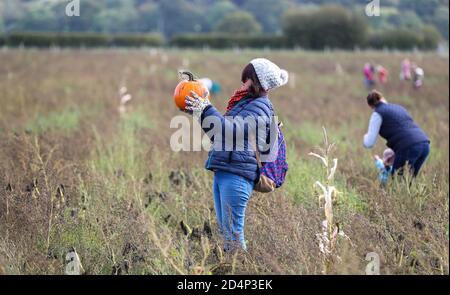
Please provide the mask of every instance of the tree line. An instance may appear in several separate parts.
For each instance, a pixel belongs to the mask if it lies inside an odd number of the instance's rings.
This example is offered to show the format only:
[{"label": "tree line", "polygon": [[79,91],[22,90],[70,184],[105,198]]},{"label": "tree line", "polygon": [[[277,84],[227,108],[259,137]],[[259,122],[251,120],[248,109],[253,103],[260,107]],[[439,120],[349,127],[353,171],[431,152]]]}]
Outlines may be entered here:
[{"label": "tree line", "polygon": [[179,33],[206,33],[227,31],[229,33],[240,29],[235,24],[230,25],[228,17],[239,19],[253,20],[251,27],[242,27],[239,31],[261,32],[267,34],[275,34],[283,32],[283,20],[286,14],[293,10],[302,10],[306,12],[319,9],[323,5],[331,4],[340,5],[362,17],[369,23],[371,29],[378,31],[398,28],[414,30],[420,30],[427,25],[433,25],[445,39],[448,39],[449,7],[449,0],[381,0],[382,15],[370,18],[364,15],[364,8],[370,0],[169,0],[80,0],[80,8],[81,12],[79,17],[68,17],[65,13],[65,7],[70,0],[1,0],[0,5],[0,33],[24,31],[89,32],[120,33],[138,32],[143,33],[159,33],[168,39]]},{"label": "tree line", "polygon": [[[370,18],[364,15],[365,0],[344,0],[332,1],[341,5],[331,5],[325,0],[176,0],[167,1],[147,0],[110,0],[100,1],[82,0],[80,17],[67,17],[64,12],[68,1],[12,0],[3,0],[0,5],[0,44],[15,46],[19,44],[43,46],[47,44],[66,46],[88,45],[97,46],[117,45],[122,46],[153,46],[169,45],[183,47],[201,47],[224,48],[237,46],[242,47],[302,48],[311,49],[338,48],[351,49],[357,47],[409,49],[415,47],[425,49],[436,48],[440,39],[449,37],[433,23],[438,20],[445,23],[445,18],[436,18],[436,14],[448,8],[448,1],[433,0],[383,1],[382,16]],[[400,16],[394,13],[397,9],[405,9]],[[70,32],[74,40],[67,41]],[[445,26],[448,31],[448,14]]]}]

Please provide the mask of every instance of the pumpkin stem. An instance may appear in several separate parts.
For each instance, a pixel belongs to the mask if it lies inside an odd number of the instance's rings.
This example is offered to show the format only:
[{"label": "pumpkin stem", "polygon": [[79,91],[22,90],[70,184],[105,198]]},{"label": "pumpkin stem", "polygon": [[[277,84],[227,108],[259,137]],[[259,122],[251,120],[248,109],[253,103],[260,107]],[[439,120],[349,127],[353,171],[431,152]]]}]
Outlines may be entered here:
[{"label": "pumpkin stem", "polygon": [[191,72],[187,71],[180,71],[181,76],[182,75],[184,75],[188,76],[188,80],[190,81],[194,81],[195,80],[194,76]]}]

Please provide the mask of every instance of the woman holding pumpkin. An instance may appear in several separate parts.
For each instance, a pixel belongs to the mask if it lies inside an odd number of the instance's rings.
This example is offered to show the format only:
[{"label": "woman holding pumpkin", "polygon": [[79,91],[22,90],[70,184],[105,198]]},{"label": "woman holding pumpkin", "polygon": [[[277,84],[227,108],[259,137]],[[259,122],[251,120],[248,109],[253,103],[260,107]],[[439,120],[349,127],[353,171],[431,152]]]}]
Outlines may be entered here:
[{"label": "woman holding pumpkin", "polygon": [[[251,61],[244,69],[241,76],[242,85],[229,100],[225,115],[220,114],[218,110],[210,103],[207,97],[203,98],[191,91],[192,96],[186,96],[187,110],[193,113],[194,117],[198,118],[205,132],[210,136],[212,143],[212,148],[209,153],[205,168],[214,172],[213,190],[215,210],[219,231],[225,239],[224,250],[229,251],[238,247],[246,250],[246,244],[244,236],[244,229],[245,213],[249,199],[260,174],[256,153],[252,147],[250,134],[256,134],[256,144],[258,151],[262,151],[260,143],[265,144],[273,131],[271,125],[274,121],[274,110],[268,96],[269,90],[279,87],[287,83],[289,74],[267,59],[258,58]],[[248,119],[264,120],[265,124],[261,125],[240,124],[236,117],[242,118],[244,122]],[[245,132],[239,143],[233,141],[231,150],[229,140],[234,140],[241,131]],[[204,127],[206,121],[213,122],[213,128]],[[231,137],[226,135],[225,130],[233,130]]]}]

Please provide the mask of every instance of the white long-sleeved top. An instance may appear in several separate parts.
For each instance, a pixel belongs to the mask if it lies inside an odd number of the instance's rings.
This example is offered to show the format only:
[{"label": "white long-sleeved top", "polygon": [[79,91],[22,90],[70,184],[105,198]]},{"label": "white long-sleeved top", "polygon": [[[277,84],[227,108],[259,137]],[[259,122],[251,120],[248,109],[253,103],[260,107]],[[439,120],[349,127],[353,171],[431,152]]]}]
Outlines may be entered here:
[{"label": "white long-sleeved top", "polygon": [[376,112],[373,112],[369,121],[369,124],[368,131],[364,136],[364,138],[363,143],[364,147],[369,149],[373,147],[376,143],[377,139],[382,123],[382,119],[381,115]]}]

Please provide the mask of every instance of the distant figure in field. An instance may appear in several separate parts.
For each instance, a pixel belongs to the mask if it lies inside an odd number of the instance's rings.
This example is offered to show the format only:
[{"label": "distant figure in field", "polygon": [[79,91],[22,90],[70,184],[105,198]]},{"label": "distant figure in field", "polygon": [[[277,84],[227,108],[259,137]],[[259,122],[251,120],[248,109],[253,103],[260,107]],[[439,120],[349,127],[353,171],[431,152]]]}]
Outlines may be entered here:
[{"label": "distant figure in field", "polygon": [[411,64],[409,60],[409,59],[406,58],[402,61],[401,66],[400,79],[403,80],[411,80]]},{"label": "distant figure in field", "polygon": [[337,75],[343,75],[345,73],[340,63],[338,61],[335,65],[335,71]]},{"label": "distant figure in field", "polygon": [[367,62],[364,66],[363,71],[364,79],[364,83],[367,88],[369,88],[375,85],[375,81],[374,76],[375,72],[375,68],[372,64],[368,63]]},{"label": "distant figure in field", "polygon": [[367,95],[367,103],[373,110],[369,123],[368,131],[364,138],[363,143],[366,148],[371,148],[375,145],[378,135],[387,140],[387,147],[391,148],[395,153],[395,157],[392,168],[392,175],[398,170],[398,174],[403,174],[403,169],[407,162],[414,177],[417,176],[418,172],[428,156],[430,151],[430,140],[423,130],[416,124],[405,108],[399,105],[388,103],[380,92],[374,90]]},{"label": "distant figure in field", "polygon": [[219,93],[221,90],[221,85],[216,82],[215,82],[208,78],[202,78],[198,80],[203,83],[203,84],[209,91],[211,95],[215,95]]},{"label": "distant figure in field", "polygon": [[376,68],[376,70],[378,74],[378,79],[381,85],[387,83],[388,77],[388,73],[387,69],[380,65],[379,64]]},{"label": "distant figure in field", "polygon": [[381,158],[377,155],[374,155],[376,169],[379,171],[379,179],[381,186],[385,186],[392,172],[394,160],[395,158],[395,154],[393,150],[389,148],[388,148],[384,150],[383,154],[383,158]]},{"label": "distant figure in field", "polygon": [[413,87],[416,89],[418,89],[422,87],[424,78],[424,70],[420,67],[416,65],[413,65]]}]

